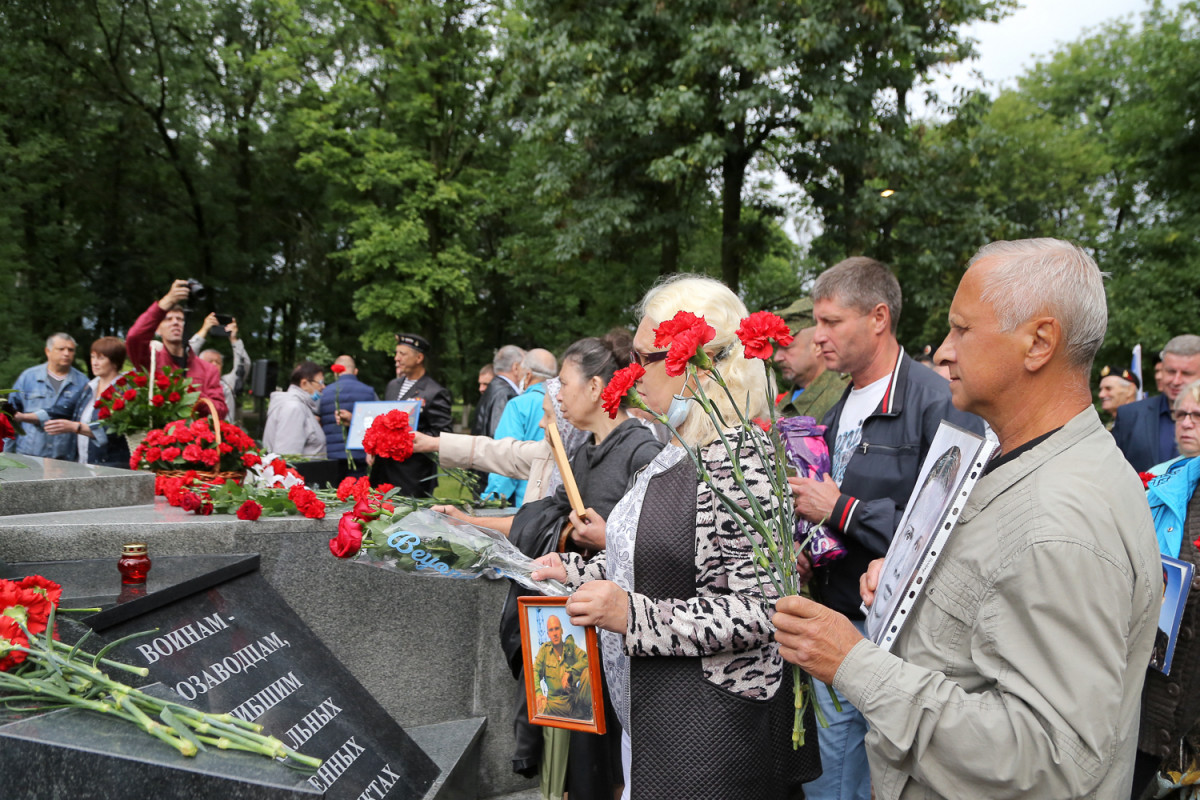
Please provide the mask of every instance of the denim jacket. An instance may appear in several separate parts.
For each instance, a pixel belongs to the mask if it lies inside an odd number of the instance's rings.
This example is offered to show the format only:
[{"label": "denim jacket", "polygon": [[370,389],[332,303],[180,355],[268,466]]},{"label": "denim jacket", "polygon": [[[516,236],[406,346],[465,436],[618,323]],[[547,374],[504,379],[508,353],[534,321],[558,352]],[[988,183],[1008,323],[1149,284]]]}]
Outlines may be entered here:
[{"label": "denim jacket", "polygon": [[18,411],[36,414],[39,420],[37,424],[26,422],[21,424],[15,444],[14,451],[19,454],[64,460],[75,460],[77,451],[75,433],[47,435],[41,426],[50,419],[72,419],[79,394],[87,387],[88,379],[83,373],[72,367],[57,391],[49,379],[47,365],[42,364],[23,371],[14,385],[14,391],[9,398]]}]

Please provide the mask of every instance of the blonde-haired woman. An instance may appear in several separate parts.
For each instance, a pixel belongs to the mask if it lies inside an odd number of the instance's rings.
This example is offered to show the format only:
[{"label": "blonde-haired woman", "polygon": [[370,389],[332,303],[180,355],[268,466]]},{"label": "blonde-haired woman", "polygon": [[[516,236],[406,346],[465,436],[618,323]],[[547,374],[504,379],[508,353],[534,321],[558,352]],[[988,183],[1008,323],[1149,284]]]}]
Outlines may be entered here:
[{"label": "blonde-haired woman", "polygon": [[[624,797],[639,800],[686,797],[784,798],[818,773],[815,730],[798,752],[791,748],[792,700],[789,670],[785,670],[769,622],[773,598],[768,582],[756,574],[752,549],[733,516],[716,499],[677,440],[672,442],[639,476],[605,522],[571,519],[576,526],[603,526],[608,550],[587,563],[577,554],[544,556],[536,578],[556,577],[577,589],[565,607],[572,623],[601,627],[606,677],[623,732]],[[637,388],[649,407],[670,417],[683,442],[700,450],[706,469],[723,492],[748,506],[732,475],[732,463],[709,418],[690,397],[695,387],[684,377],[666,375],[666,352],[654,347],[654,328],[685,310],[702,317],[717,333],[705,348],[739,403],[749,403],[750,416],[767,414],[769,398],[765,364],[745,357],[735,331],[748,310],[721,282],[698,276],[674,276],[650,290],[641,303],[634,357],[647,370]],[[791,499],[770,497],[765,465],[748,446],[738,456],[748,483],[765,506]],[[731,404],[707,374],[698,377],[726,419],[737,419]]]}]

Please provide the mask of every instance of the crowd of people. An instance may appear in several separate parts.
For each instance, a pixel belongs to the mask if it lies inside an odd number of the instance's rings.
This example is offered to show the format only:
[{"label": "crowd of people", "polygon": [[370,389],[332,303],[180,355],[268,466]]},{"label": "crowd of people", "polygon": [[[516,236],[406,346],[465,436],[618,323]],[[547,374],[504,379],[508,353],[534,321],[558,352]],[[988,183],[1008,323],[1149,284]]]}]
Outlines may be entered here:
[{"label": "crowd of people", "polygon": [[[539,565],[533,577],[558,579],[574,591],[563,609],[571,624],[599,628],[608,734],[531,727],[523,700],[514,711],[514,771],[541,776],[545,797],[592,798],[744,797],[749,798],[1138,798],[1147,794],[1163,761],[1200,719],[1200,649],[1193,636],[1200,591],[1189,595],[1170,674],[1150,668],[1164,589],[1162,555],[1200,564],[1200,513],[1191,514],[1200,461],[1200,335],[1177,335],[1163,346],[1153,376],[1158,393],[1139,399],[1142,377],[1122,364],[1102,367],[1093,397],[1093,363],[1108,324],[1101,270],[1070,242],[1042,239],[987,244],[969,263],[952,302],[946,341],[923,358],[910,358],[896,337],[904,293],[889,266],[868,257],[851,257],[824,270],[805,297],[778,312],[794,336],[772,356],[781,382],[773,411],[768,400],[775,377],[762,360],[745,357],[736,330],[749,311],[723,283],[698,276],[670,276],[649,290],[638,306],[638,328],[576,341],[558,358],[546,349],[503,346],[479,373],[481,398],[469,433],[452,431],[451,394],[428,373],[429,340],[413,332],[396,335],[395,374],[382,399],[420,402],[413,458],[400,462],[349,451],[360,472],[418,498],[432,495],[437,464],[480,470],[484,495],[504,497],[518,507],[512,516],[472,517],[446,505],[441,511],[502,532]],[[187,343],[179,305],[188,298],[186,282],[178,281],[119,338],[103,337],[91,345],[92,380],[75,368],[75,340],[58,333],[46,340],[46,362],[22,373],[12,398],[21,427],[16,452],[111,465],[129,456],[88,409],[126,361],[146,367],[156,330],[163,361],[185,368],[222,417],[230,411],[249,362],[232,322],[223,326],[234,345],[234,370],[223,376],[218,352],[199,348],[220,322],[214,317]],[[888,549],[941,423],[991,438],[998,448],[961,505],[957,523],[890,651],[868,640],[864,624]],[[654,330],[681,310],[703,316],[716,334],[704,347],[731,390],[706,392],[726,420],[736,418],[728,397],[747,398],[749,416],[808,416],[822,423],[831,463],[828,475],[789,477],[790,497],[770,496],[765,457],[749,447],[735,466],[710,418],[691,398],[711,385],[711,374],[672,376]],[[263,445],[274,451],[343,458],[354,404],[379,399],[347,355],[329,368],[303,361],[270,400]],[[716,492],[743,506],[790,502],[800,520],[822,525],[845,547],[842,557],[798,565],[813,595],[778,597],[762,575],[744,529]],[[787,661],[828,685],[805,716],[808,745],[794,750],[779,723],[793,716]],[[671,419],[673,431],[623,403],[614,415],[601,398],[615,372],[640,364],[639,393],[652,410]],[[501,645],[515,678],[523,680],[515,586],[501,613]],[[586,511],[572,507],[545,431],[562,441]],[[698,452],[709,484],[686,455],[685,445]],[[550,774],[543,753],[567,750]]]}]

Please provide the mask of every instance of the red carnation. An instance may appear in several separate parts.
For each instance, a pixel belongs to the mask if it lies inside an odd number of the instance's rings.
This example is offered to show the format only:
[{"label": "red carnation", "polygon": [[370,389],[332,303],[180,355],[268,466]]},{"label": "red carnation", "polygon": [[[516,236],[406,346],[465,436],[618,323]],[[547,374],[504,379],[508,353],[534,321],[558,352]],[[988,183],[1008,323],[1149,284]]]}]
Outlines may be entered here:
[{"label": "red carnation", "polygon": [[201,506],[202,502],[199,496],[192,492],[185,492],[180,494],[179,503],[179,507],[186,511],[193,512],[197,511]]},{"label": "red carnation", "polygon": [[404,461],[412,455],[413,436],[407,415],[404,411],[394,410],[375,418],[364,437],[363,448],[369,455],[388,458],[398,461]]},{"label": "red carnation", "polygon": [[602,399],[604,407],[610,418],[615,418],[619,410],[622,401],[628,393],[645,374],[644,368],[639,364],[634,363],[617,371],[602,392]]},{"label": "red carnation", "polygon": [[221,455],[216,450],[210,449],[205,449],[200,452],[199,460],[203,463],[211,467],[215,467],[218,463]]},{"label": "red carnation", "polygon": [[342,374],[346,371],[346,367],[340,364],[334,364],[330,366],[330,369],[333,373],[338,375]]},{"label": "red carnation", "polygon": [[703,353],[703,346],[715,338],[716,332],[703,318],[686,311],[680,311],[671,319],[660,324],[655,330],[655,347],[670,347],[665,364],[666,375],[676,376],[684,374],[687,362],[696,357],[701,362],[698,366],[707,367],[712,364]]},{"label": "red carnation", "polygon": [[760,417],[756,417],[750,420],[765,433],[770,433],[771,427],[771,422],[768,420]]},{"label": "red carnation", "polygon": [[337,537],[328,541],[332,554],[339,558],[348,558],[357,554],[361,548],[364,531],[362,523],[354,517],[353,512],[345,512],[339,523]]},{"label": "red carnation", "polygon": [[262,511],[262,505],[252,500],[248,499],[236,510],[236,515],[238,519],[253,521],[260,518]]},{"label": "red carnation", "polygon": [[61,597],[62,589],[60,585],[40,575],[34,575],[26,577],[19,582],[20,587],[24,589],[31,590],[35,593],[48,597],[50,602],[54,604],[58,603]]},{"label": "red carnation", "polygon": [[151,447],[146,449],[144,454],[147,462],[154,462],[159,460],[162,455],[162,450],[158,447]]},{"label": "red carnation", "polygon": [[[379,494],[385,494],[395,488],[391,483],[381,483],[376,489]],[[360,490],[365,492],[370,490],[369,478],[365,477],[360,478]]]},{"label": "red carnation", "polygon": [[202,503],[198,511],[200,515],[208,516],[212,514],[214,509],[212,502],[206,499]]},{"label": "red carnation", "polygon": [[186,424],[175,424],[168,429],[178,443],[184,443],[192,442],[197,436],[190,430]]},{"label": "red carnation", "polygon": [[257,454],[251,453],[247,453],[242,455],[241,459],[244,466],[250,468],[255,466],[261,463],[261,459]]},{"label": "red carnation", "polygon": [[193,443],[187,445],[183,451],[183,457],[185,461],[192,462],[201,462],[203,457],[203,451],[199,445]]},{"label": "red carnation", "polygon": [[793,338],[787,324],[779,316],[767,311],[758,311],[743,319],[736,332],[744,347],[746,357],[766,360],[771,357],[773,350],[771,343],[772,338],[781,347],[786,347],[791,344]]},{"label": "red carnation", "polygon": [[355,486],[357,482],[354,477],[346,477],[338,484],[336,495],[339,502],[346,502],[353,494]]},{"label": "red carnation", "polygon": [[162,459],[169,462],[173,461],[178,458],[182,451],[177,447],[167,447],[162,450]]},{"label": "red carnation", "polygon": [[15,438],[16,434],[13,426],[7,415],[0,414],[0,440]]}]

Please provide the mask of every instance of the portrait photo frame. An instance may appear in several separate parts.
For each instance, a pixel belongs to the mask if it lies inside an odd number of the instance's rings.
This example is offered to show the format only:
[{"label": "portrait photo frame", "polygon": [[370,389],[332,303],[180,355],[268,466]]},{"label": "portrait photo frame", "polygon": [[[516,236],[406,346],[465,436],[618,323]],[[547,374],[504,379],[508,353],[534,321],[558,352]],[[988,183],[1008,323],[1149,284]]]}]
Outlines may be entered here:
[{"label": "portrait photo frame", "polygon": [[973,487],[978,481],[997,446],[996,442],[942,420],[934,437],[885,558],[872,607],[865,608],[867,636],[886,651],[890,651],[917,600],[923,592],[925,583],[952,533]]},{"label": "portrait photo frame", "polygon": [[346,450],[362,450],[366,432],[375,418],[394,410],[399,410],[408,414],[411,429],[416,432],[422,403],[418,400],[400,400],[396,401],[360,401],[355,404],[350,425],[346,435]]},{"label": "portrait photo frame", "polygon": [[[519,597],[518,606],[525,684],[529,719],[532,724],[600,734],[606,731],[601,680],[602,666],[595,626],[580,626],[571,624],[565,608],[568,597]],[[557,631],[551,620],[557,620]]]}]

